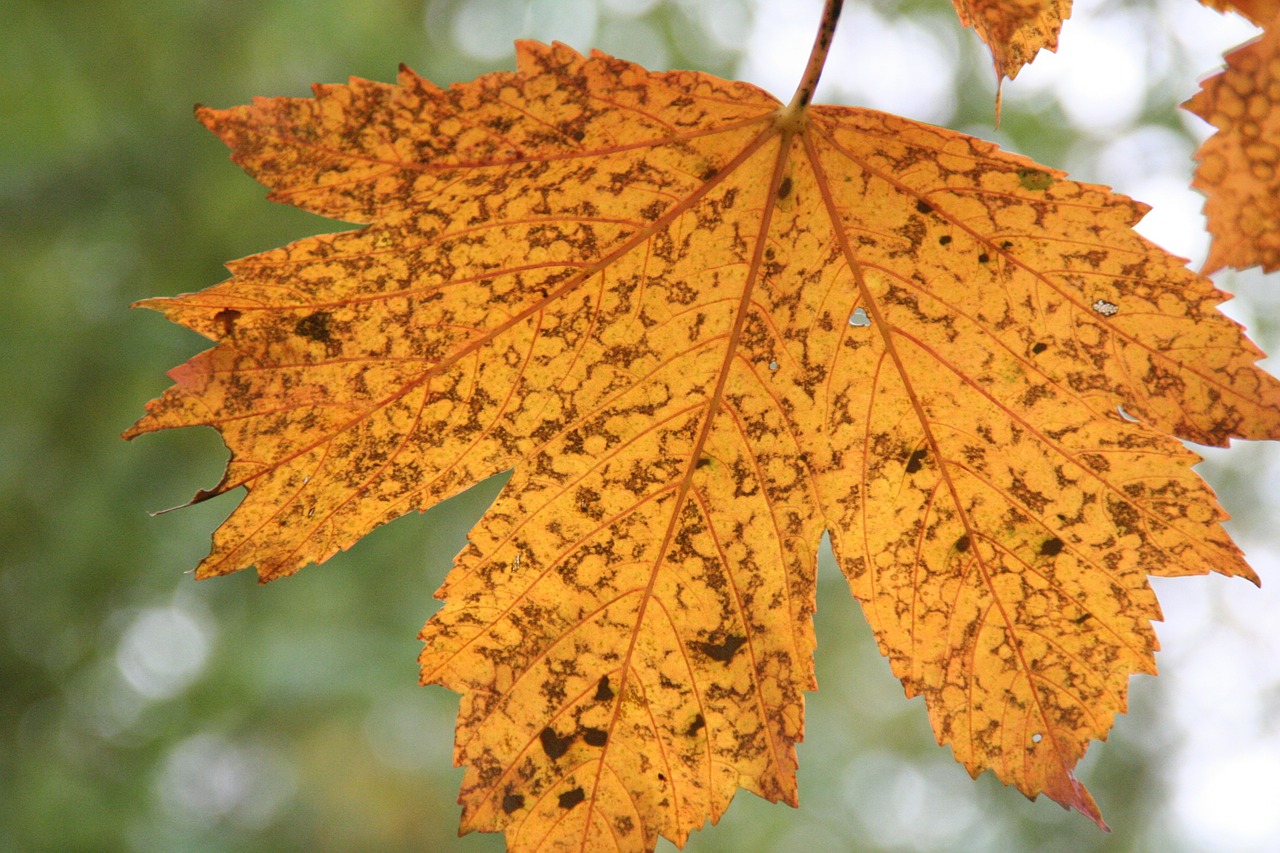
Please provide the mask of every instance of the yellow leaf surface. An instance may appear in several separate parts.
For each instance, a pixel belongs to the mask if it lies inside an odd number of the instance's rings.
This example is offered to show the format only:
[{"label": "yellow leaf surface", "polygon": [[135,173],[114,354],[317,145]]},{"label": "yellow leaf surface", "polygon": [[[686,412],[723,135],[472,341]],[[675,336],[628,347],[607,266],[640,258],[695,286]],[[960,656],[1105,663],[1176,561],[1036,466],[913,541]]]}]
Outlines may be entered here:
[{"label": "yellow leaf surface", "polygon": [[455,760],[465,767],[462,830],[505,831],[511,851],[652,850],[660,834],[677,842],[724,810],[738,788],[795,804],[795,754],[812,674],[815,553],[824,530],[907,694],[924,694],[937,736],[974,775],[988,767],[1030,797],[1042,792],[1101,821],[1071,768],[1124,708],[1129,674],[1154,671],[1151,621],[1160,614],[1147,575],[1252,574],[1220,526],[1223,514],[1176,436],[1207,443],[1280,434],[1280,386],[1253,364],[1260,354],[1216,308],[1223,294],[1130,229],[1144,207],[968,136],[864,109],[782,104],[760,89],[691,72],[653,73],[603,54],[522,42],[516,69],[442,90],[404,69],[396,86],[360,80],[198,116],[277,200],[364,227],[305,240],[233,263],[230,280],[200,293],[144,303],[217,343],[172,373],[175,383],[127,435],[198,423],[218,428],[232,453],[224,480],[197,500],[245,486],[246,498],[218,530],[200,577],[256,566],[265,581],[326,558],[385,521],[434,504],[501,470],[516,469],[437,594],[446,604],[423,628],[422,679],[461,692]]},{"label": "yellow leaf surface", "polygon": [[1056,51],[1061,25],[1071,14],[1071,0],[952,0],[963,26],[972,26],[991,51],[998,78],[1015,78],[1023,66],[1031,62],[1041,49]]},{"label": "yellow leaf surface", "polygon": [[1200,163],[1192,185],[1206,194],[1205,212],[1213,239],[1204,270],[1207,274],[1227,266],[1239,269],[1260,265],[1267,273],[1280,268],[1280,20],[1261,36],[1226,55],[1226,69],[1202,82],[1202,90],[1182,105],[1217,128],[1217,132],[1202,144],[1196,155]]}]

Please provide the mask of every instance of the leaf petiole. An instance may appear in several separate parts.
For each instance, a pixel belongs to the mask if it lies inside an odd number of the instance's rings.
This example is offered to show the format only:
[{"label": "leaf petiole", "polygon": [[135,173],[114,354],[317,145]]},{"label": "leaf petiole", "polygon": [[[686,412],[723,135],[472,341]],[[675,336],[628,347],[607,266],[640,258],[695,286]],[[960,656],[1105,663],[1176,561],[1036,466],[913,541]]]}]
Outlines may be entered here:
[{"label": "leaf petiole", "polygon": [[826,60],[843,4],[843,0],[826,0],[820,23],[804,74],[790,103],[779,113],[779,124],[788,125],[798,122],[811,101]]}]

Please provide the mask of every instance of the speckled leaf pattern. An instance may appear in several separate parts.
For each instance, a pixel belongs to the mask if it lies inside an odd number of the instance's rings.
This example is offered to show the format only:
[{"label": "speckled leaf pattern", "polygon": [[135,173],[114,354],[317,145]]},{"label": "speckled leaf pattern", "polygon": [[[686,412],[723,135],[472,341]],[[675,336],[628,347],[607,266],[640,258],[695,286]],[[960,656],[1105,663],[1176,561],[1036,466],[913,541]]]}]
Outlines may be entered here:
[{"label": "speckled leaf pattern", "polygon": [[1206,193],[1205,213],[1213,240],[1204,270],[1207,274],[1227,266],[1242,269],[1260,265],[1266,273],[1280,268],[1280,17],[1276,18],[1271,27],[1259,38],[1227,54],[1225,70],[1203,81],[1201,91],[1183,105],[1218,129],[1197,151],[1199,165],[1192,185]]},{"label": "speckled leaf pattern", "polygon": [[1025,64],[1030,63],[1041,49],[1056,51],[1061,26],[1071,13],[1071,0],[952,0],[963,26],[972,26],[990,49],[998,78],[1014,79]]},{"label": "speckled leaf pattern", "polygon": [[505,831],[511,851],[644,851],[717,819],[739,788],[795,804],[795,753],[812,672],[815,553],[824,530],[907,694],[924,694],[936,733],[974,775],[988,767],[1030,797],[1042,792],[1101,821],[1071,769],[1124,707],[1129,674],[1154,671],[1150,573],[1252,575],[1219,524],[1224,516],[1177,436],[1211,444],[1280,434],[1280,386],[1253,364],[1260,354],[1216,308],[1224,295],[1132,231],[1142,206],[966,136],[864,109],[784,106],[760,89],[691,72],[656,73],[601,55],[522,42],[516,70],[441,90],[405,70],[396,85],[317,86],[314,99],[258,99],[250,106],[198,113],[276,200],[365,226],[236,261],[231,279],[202,293],[144,303],[218,343],[171,374],[176,383],[129,433],[196,424],[216,426],[233,454],[224,480],[198,499],[244,486],[248,495],[216,534],[202,577],[256,565],[264,581],[326,558],[386,520],[432,505],[503,469],[515,472],[437,593],[446,603],[423,629],[422,679],[461,692],[455,760],[464,767],[462,830]]}]

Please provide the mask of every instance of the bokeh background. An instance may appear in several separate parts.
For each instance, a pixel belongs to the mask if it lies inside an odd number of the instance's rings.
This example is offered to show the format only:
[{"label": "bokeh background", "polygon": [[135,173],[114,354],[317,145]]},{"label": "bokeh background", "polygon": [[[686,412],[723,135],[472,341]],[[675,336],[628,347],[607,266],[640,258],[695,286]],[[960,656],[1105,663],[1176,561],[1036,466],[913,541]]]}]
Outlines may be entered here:
[{"label": "bokeh background", "polygon": [[[759,83],[785,99],[800,76],[821,3],[817,0],[67,0],[0,0],[0,849],[8,851],[501,851],[498,836],[456,837],[459,771],[450,765],[455,695],[416,686],[417,630],[438,604],[431,598],[470,527],[501,485],[493,481],[434,510],[390,524],[327,564],[259,589],[250,573],[196,584],[188,575],[235,496],[151,518],[218,480],[226,454],[212,430],[189,430],[122,443],[117,436],[168,383],[163,372],[204,347],[195,335],[127,305],[138,298],[200,289],[225,277],[222,262],[340,225],[263,201],[264,191],[228,162],[225,148],[191,118],[193,103],[230,107],[257,95],[306,95],[312,82],[391,78],[402,61],[441,84],[512,66],[511,39],[527,36],[605,50],[655,68],[692,67]],[[1201,469],[1235,517],[1230,527],[1264,580],[1264,589],[1215,577],[1156,582],[1168,622],[1159,626],[1161,679],[1134,678],[1131,711],[1080,766],[1114,831],[1108,836],[1047,800],[1031,803],[986,775],[974,782],[931,737],[922,700],[905,700],[828,555],[820,558],[818,692],[810,696],[797,811],[741,794],[718,826],[693,836],[690,851],[1271,851],[1280,849],[1280,460],[1274,448],[1245,444],[1209,454]],[[863,104],[977,134],[1155,205],[1144,233],[1198,265],[1205,251],[1199,197],[1187,190],[1193,149],[1207,127],[1173,108],[1252,28],[1187,0],[1080,0],[1057,57],[1046,54],[1005,89],[1004,122],[993,130],[994,78],[986,52],[944,0],[849,1],[818,100]],[[1280,350],[1280,279],[1224,273],[1219,285],[1241,295],[1227,307],[1269,351]]]}]

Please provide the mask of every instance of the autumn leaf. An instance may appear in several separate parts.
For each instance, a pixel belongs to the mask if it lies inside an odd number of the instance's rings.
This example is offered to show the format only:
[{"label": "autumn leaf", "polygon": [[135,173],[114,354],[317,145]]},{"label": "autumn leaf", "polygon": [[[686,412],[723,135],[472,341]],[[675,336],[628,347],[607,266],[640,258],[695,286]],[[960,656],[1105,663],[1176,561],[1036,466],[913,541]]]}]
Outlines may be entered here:
[{"label": "autumn leaf", "polygon": [[1280,12],[1280,0],[1201,0],[1202,4],[1218,11],[1225,12],[1234,11],[1258,26],[1265,26],[1268,22],[1273,21]]},{"label": "autumn leaf", "polygon": [[963,26],[974,28],[990,49],[998,78],[1014,79],[1024,65],[1030,63],[1041,49],[1056,51],[1060,28],[1071,12],[1071,0],[952,0]]},{"label": "autumn leaf", "polygon": [[1203,82],[1201,90],[1182,106],[1216,127],[1218,131],[1202,144],[1196,155],[1200,162],[1193,184],[1207,195],[1205,211],[1213,241],[1203,271],[1210,273],[1227,266],[1243,269],[1260,264],[1266,273],[1280,268],[1280,16],[1263,35],[1226,55],[1226,69]]},{"label": "autumn leaf", "polygon": [[739,788],[794,805],[796,756],[812,674],[815,553],[824,531],[907,695],[924,695],[937,736],[974,775],[988,768],[1030,797],[1041,792],[1101,822],[1096,804],[1071,773],[1091,739],[1105,738],[1134,672],[1154,673],[1156,601],[1147,576],[1216,573],[1255,579],[1219,523],[1225,517],[1181,442],[1280,436],[1280,385],[1253,364],[1261,355],[1216,308],[1224,294],[1131,230],[1144,206],[959,133],[868,110],[808,104],[833,23],[826,26],[797,96],[786,106],[758,88],[691,72],[654,73],[603,54],[521,42],[517,69],[441,90],[404,68],[395,86],[361,80],[197,115],[279,202],[362,225],[234,262],[230,280],[197,294],[143,302],[217,343],[170,373],[175,383],[126,435],[191,424],[216,427],[232,453],[224,479],[196,501],[245,487],[245,498],[216,533],[200,578],[256,566],[264,582],[325,559],[385,521],[431,506],[500,471],[515,470],[437,594],[446,604],[423,628],[422,679],[462,693],[454,761],[464,766],[462,831],[505,831],[510,850],[652,850],[660,834],[677,842],[723,812]]}]

